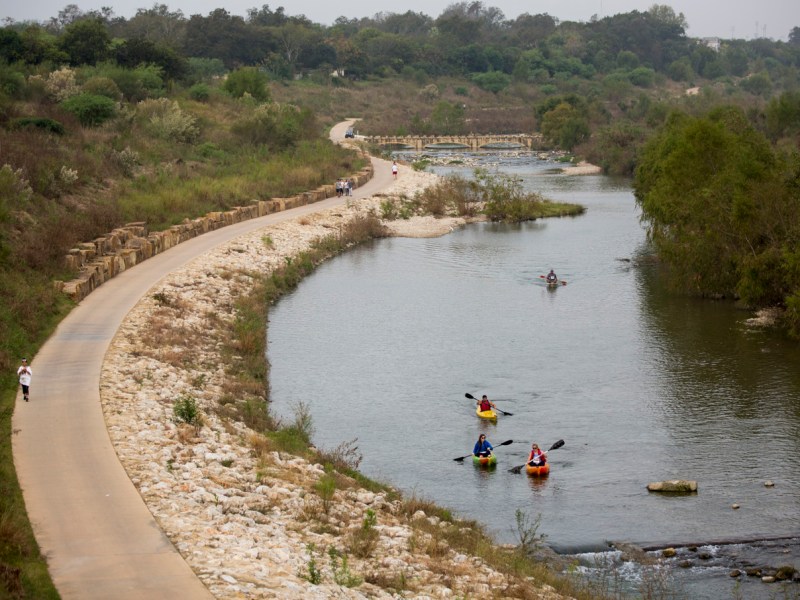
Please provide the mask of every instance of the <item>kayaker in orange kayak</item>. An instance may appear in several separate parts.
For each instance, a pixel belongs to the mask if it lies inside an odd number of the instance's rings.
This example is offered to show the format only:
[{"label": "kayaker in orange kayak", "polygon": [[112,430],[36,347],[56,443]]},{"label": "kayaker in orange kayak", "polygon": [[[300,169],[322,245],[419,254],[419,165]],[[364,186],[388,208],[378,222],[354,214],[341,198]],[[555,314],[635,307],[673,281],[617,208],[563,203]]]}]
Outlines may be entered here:
[{"label": "kayaker in orange kayak", "polygon": [[527,464],[531,466],[543,466],[546,462],[546,455],[539,447],[535,442],[532,445],[530,454],[528,458]]},{"label": "kayaker in orange kayak", "polygon": [[481,434],[473,449],[473,455],[480,457],[488,457],[492,455],[493,447],[487,439],[485,434]]},{"label": "kayaker in orange kayak", "polygon": [[487,411],[493,409],[491,408],[496,408],[496,405],[492,402],[489,401],[488,396],[484,394],[481,399],[477,403],[480,411]]}]

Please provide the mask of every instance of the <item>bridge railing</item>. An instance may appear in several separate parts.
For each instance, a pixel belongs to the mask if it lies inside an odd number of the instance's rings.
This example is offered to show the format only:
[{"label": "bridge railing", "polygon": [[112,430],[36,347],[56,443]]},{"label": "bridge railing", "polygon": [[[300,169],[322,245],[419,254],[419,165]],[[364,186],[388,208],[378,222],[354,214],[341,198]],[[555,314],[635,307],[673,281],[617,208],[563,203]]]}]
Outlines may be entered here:
[{"label": "bridge railing", "polygon": [[405,146],[418,150],[422,150],[429,146],[439,144],[460,144],[472,150],[476,150],[484,146],[492,144],[516,144],[529,149],[543,149],[543,137],[539,134],[466,134],[464,135],[455,135],[417,136],[413,135],[403,136],[365,136],[365,140],[370,143],[382,146]]}]

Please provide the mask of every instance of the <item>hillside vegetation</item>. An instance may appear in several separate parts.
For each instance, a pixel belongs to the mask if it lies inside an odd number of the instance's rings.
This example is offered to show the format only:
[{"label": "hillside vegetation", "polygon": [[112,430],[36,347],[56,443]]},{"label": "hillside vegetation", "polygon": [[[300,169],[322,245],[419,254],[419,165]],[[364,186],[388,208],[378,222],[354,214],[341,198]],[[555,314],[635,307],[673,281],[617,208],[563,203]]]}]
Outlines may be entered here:
[{"label": "hillside vegetation", "polygon": [[800,28],[794,27],[788,41],[720,39],[718,48],[685,36],[686,20],[666,5],[580,22],[560,22],[545,13],[506,19],[501,11],[478,2],[452,4],[437,17],[411,12],[338,19],[330,28],[265,5],[240,18],[220,8],[205,15],[187,15],[157,4],[125,20],[107,9],[85,12],[71,4],[46,23],[7,23],[0,31],[0,452],[0,580],[0,597],[56,597],[29,528],[13,468],[10,446],[16,363],[22,355],[31,356],[71,305],[53,288],[53,280],[71,278],[62,261],[67,249],[130,221],[145,221],[152,230],[255,199],[291,195],[360,169],[358,157],[327,142],[326,126],[347,116],[361,117],[360,133],[382,134],[541,132],[549,144],[599,164],[607,173],[632,176],[654,245],[680,289],[705,295],[735,297],[751,307],[779,306],[788,332],[800,337],[800,259],[797,254],[800,168]]}]

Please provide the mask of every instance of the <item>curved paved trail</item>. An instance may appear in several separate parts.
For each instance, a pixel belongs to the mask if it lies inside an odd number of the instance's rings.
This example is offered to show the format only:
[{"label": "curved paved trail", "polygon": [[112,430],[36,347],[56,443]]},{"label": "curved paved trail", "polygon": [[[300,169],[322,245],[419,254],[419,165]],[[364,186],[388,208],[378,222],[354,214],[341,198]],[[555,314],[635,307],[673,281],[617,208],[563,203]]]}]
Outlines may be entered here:
[{"label": "curved paved trail", "polygon": [[[63,599],[178,599],[212,598],[159,527],[121,465],[109,439],[101,407],[99,390],[101,367],[105,353],[122,320],[144,294],[170,272],[220,244],[261,227],[342,204],[351,199],[372,196],[392,183],[390,162],[373,158],[374,176],[369,183],[353,191],[353,198],[333,198],[237,224],[194,238],[144,262],[103,284],[82,301],[62,322],[32,361],[31,402],[17,402],[14,417],[13,455],[27,511],[56,587]],[[353,119],[336,125],[330,133],[332,141],[339,142]]]}]

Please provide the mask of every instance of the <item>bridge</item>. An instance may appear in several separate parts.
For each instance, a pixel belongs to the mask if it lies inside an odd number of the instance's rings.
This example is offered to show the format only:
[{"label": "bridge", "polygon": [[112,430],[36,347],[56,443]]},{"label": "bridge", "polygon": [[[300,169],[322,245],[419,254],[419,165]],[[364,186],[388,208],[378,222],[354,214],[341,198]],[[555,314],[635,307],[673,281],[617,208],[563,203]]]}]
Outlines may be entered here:
[{"label": "bridge", "polygon": [[544,149],[544,142],[541,134],[465,134],[467,135],[391,136],[363,136],[364,141],[382,147],[399,149],[428,150],[443,149],[456,150],[460,149],[469,150],[489,149],[496,150],[530,149],[535,150]]}]

